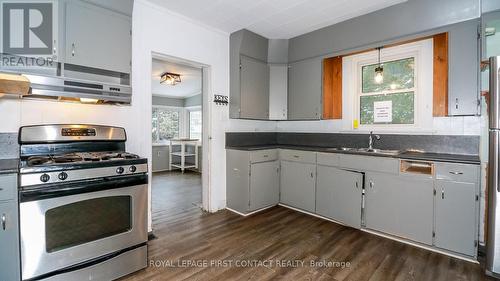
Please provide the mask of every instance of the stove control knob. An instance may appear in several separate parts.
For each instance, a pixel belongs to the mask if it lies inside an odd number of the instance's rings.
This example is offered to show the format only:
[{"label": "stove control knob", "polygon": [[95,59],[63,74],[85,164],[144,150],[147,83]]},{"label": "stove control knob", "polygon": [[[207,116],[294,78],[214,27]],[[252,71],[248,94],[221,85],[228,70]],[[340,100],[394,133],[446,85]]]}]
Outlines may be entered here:
[{"label": "stove control knob", "polygon": [[40,180],[43,182],[48,182],[50,179],[50,175],[46,174],[44,174],[40,176]]},{"label": "stove control knob", "polygon": [[62,173],[59,173],[58,178],[61,180],[66,180],[68,178],[68,174],[64,172],[60,172]]},{"label": "stove control knob", "polygon": [[124,168],[123,167],[119,167],[116,169],[116,173],[121,174],[124,172]]},{"label": "stove control knob", "polygon": [[133,165],[129,167],[129,171],[132,173],[136,172],[137,169],[135,165],[134,167]]}]

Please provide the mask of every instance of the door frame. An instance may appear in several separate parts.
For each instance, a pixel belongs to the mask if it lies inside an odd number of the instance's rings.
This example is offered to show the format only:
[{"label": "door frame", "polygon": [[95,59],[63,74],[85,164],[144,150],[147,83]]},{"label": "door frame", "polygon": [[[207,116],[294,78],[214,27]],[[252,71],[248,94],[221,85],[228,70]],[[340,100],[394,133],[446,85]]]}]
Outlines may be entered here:
[{"label": "door frame", "polygon": [[[211,173],[210,164],[211,139],[210,135],[211,129],[211,113],[209,100],[211,85],[211,66],[209,65],[189,60],[153,51],[152,50],[149,62],[149,73],[148,77],[152,77],[152,60],[155,59],[167,61],[172,63],[181,64],[198,68],[200,68],[202,72],[202,171],[201,169],[202,177],[202,209],[205,211],[211,211],[211,182],[210,178]],[[152,109],[152,98],[147,106]],[[147,80],[150,85],[149,89],[152,90],[151,79]],[[152,145],[147,149],[149,149],[152,156]],[[148,120],[151,122],[152,115],[150,115]],[[150,203],[150,212],[152,207]],[[152,93],[144,93],[149,94],[152,96]]]}]

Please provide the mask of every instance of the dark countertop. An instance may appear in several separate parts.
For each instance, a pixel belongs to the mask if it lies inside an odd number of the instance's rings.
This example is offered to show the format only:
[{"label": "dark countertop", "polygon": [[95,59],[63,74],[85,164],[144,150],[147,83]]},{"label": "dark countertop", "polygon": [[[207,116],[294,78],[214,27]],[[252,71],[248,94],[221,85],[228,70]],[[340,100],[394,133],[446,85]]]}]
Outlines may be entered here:
[{"label": "dark countertop", "polygon": [[401,159],[416,160],[423,160],[432,161],[447,162],[469,164],[480,164],[480,159],[478,155],[447,154],[430,152],[402,152],[396,155],[392,155],[377,153],[354,151],[348,151],[332,150],[332,148],[313,146],[301,146],[279,145],[253,145],[251,146],[227,146],[226,149],[242,150],[247,151],[251,151],[267,149],[277,149],[275,148],[287,149],[311,151],[319,152],[338,153],[360,155],[364,155],[382,157],[389,157]]},{"label": "dark countertop", "polygon": [[0,159],[0,174],[5,174],[18,173],[18,171],[19,159]]}]

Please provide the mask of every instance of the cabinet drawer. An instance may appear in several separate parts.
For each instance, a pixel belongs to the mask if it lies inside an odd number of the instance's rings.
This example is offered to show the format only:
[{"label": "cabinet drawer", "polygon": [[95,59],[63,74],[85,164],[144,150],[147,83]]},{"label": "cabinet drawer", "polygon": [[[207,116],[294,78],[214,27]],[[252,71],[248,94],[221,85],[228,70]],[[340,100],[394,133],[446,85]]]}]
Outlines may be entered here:
[{"label": "cabinet drawer", "polygon": [[341,154],[339,157],[339,166],[359,171],[374,171],[379,172],[392,173],[396,174],[399,170],[399,163],[398,159],[387,157],[364,156],[354,155]]},{"label": "cabinet drawer", "polygon": [[250,152],[250,162],[253,163],[264,162],[269,161],[273,161],[278,159],[278,152],[275,148],[270,150],[262,150],[254,151]]},{"label": "cabinet drawer", "polygon": [[436,179],[442,179],[463,182],[477,183],[479,175],[479,165],[456,164],[454,163],[436,163],[435,167],[436,169]]},{"label": "cabinet drawer", "polygon": [[318,153],[317,156],[317,163],[318,165],[331,166],[339,166],[339,154],[333,153]]},{"label": "cabinet drawer", "polygon": [[280,159],[282,160],[299,162],[310,163],[316,163],[316,152],[306,151],[295,150],[291,150],[283,149],[284,150],[280,150]]},{"label": "cabinet drawer", "polygon": [[17,175],[15,174],[10,174],[6,175],[1,175],[0,178],[0,201],[5,200],[11,200],[16,198],[17,194]]}]

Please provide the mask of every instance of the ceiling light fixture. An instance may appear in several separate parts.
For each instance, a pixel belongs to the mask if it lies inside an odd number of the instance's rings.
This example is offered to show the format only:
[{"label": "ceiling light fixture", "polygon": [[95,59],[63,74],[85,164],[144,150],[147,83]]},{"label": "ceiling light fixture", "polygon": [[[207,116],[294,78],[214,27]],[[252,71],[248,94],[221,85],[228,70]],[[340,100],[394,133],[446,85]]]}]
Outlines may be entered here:
[{"label": "ceiling light fixture", "polygon": [[175,85],[181,82],[180,74],[166,72],[162,74],[161,77],[160,83],[164,83],[168,85]]},{"label": "ceiling light fixture", "polygon": [[380,58],[381,52],[382,47],[378,47],[378,67],[375,68],[375,74],[374,79],[375,83],[379,84],[383,83],[384,78],[383,75],[383,67],[382,67]]}]

